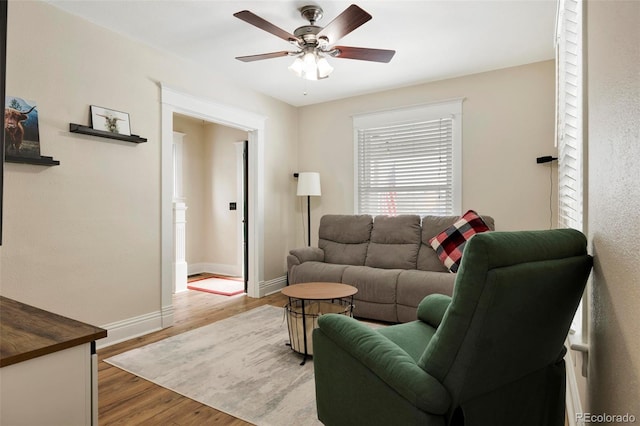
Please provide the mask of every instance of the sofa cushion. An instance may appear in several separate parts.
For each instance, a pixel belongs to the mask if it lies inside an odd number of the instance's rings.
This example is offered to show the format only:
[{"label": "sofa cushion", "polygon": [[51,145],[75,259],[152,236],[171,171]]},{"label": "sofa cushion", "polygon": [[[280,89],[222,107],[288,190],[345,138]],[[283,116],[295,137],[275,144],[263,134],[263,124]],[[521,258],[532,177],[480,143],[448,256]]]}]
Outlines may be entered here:
[{"label": "sofa cushion", "polygon": [[330,263],[348,265],[364,265],[371,232],[373,219],[371,215],[325,215],[321,218],[319,230],[319,241],[318,245],[324,252],[324,258],[325,262]]},{"label": "sofa cushion", "polygon": [[[457,216],[431,216],[427,215],[422,218],[422,243],[418,254],[417,269],[423,271],[450,272],[443,264],[438,257],[435,250],[430,245],[429,240],[456,222],[461,217]],[[481,217],[491,230],[495,230],[495,224],[494,219],[490,216],[482,215]]]},{"label": "sofa cushion", "polygon": [[443,263],[451,272],[457,272],[461,260],[464,247],[467,241],[477,233],[489,231],[490,229],[482,219],[475,211],[469,210],[457,221],[452,225],[434,237],[429,241]]},{"label": "sofa cushion", "polygon": [[398,216],[376,216],[373,225],[370,242],[367,251],[365,266],[387,269],[415,269],[421,241],[420,217],[416,215],[402,215]]},{"label": "sofa cushion", "polygon": [[397,322],[396,305],[396,291],[397,277],[401,271],[396,269],[388,269],[386,270],[364,266],[348,266],[345,270],[342,276],[342,283],[356,287],[358,291],[355,296],[354,316],[374,319],[391,322]]}]

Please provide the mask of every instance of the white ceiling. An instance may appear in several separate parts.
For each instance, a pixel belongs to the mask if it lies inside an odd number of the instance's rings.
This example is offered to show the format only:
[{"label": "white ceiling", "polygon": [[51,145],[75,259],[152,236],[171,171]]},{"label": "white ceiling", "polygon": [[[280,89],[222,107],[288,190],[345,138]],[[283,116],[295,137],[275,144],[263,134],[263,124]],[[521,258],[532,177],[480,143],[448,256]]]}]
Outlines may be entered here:
[{"label": "white ceiling", "polygon": [[239,62],[235,57],[293,49],[287,42],[234,17],[233,13],[246,9],[289,32],[300,26],[308,24],[300,15],[298,9],[306,4],[318,4],[324,9],[324,18],[315,24],[323,27],[352,3],[343,1],[283,0],[276,1],[108,0],[47,0],[53,5],[98,24],[167,52],[173,53],[224,73],[239,83],[295,106],[299,106],[485,71],[552,59],[556,4],[555,0],[451,0],[403,1],[377,0],[357,1],[358,5],[372,15],[373,19],[338,41],[343,45],[397,50],[395,57],[387,64],[335,58],[329,59],[335,70],[328,79],[310,82],[296,77],[287,68],[294,59],[285,57],[248,63]]}]

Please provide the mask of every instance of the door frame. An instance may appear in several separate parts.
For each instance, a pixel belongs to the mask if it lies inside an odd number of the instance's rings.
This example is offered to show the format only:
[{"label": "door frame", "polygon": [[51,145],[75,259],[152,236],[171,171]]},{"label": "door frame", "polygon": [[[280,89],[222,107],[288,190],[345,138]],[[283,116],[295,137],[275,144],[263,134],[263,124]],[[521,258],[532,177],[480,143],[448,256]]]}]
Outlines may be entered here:
[{"label": "door frame", "polygon": [[243,277],[244,285],[244,292],[248,293],[248,277],[249,273],[247,260],[249,256],[249,248],[248,243],[249,239],[249,213],[248,209],[249,201],[248,196],[249,192],[248,183],[248,172],[249,168],[248,159],[249,154],[248,151],[249,140],[245,140],[240,142],[234,142],[236,153],[236,168],[237,172],[236,176],[237,186],[236,190],[237,198],[236,208],[239,213],[237,225],[237,234],[239,243],[237,249],[237,257],[240,261],[239,270],[236,272]]},{"label": "door frame", "polygon": [[248,260],[248,287],[247,296],[256,298],[261,297],[260,286],[264,279],[264,147],[266,118],[256,113],[225,105],[184,93],[161,83],[162,141],[161,158],[161,291],[162,328],[173,325],[173,312],[172,293],[174,278],[172,272],[174,260],[173,215],[172,203],[173,197],[172,156],[173,130],[173,114],[177,113],[247,131],[249,150],[253,154],[249,157],[248,178],[248,215],[249,223]]}]

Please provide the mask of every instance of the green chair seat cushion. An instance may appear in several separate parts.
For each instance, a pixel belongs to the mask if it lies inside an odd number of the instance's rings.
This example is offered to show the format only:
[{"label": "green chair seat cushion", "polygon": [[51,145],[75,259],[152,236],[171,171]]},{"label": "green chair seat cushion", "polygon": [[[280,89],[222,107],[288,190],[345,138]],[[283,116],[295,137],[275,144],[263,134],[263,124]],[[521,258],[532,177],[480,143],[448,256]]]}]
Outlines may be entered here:
[{"label": "green chair seat cushion", "polygon": [[415,321],[407,323],[399,324],[375,330],[380,334],[384,336],[404,350],[414,361],[418,361],[435,333],[436,329],[428,324],[420,321]]}]

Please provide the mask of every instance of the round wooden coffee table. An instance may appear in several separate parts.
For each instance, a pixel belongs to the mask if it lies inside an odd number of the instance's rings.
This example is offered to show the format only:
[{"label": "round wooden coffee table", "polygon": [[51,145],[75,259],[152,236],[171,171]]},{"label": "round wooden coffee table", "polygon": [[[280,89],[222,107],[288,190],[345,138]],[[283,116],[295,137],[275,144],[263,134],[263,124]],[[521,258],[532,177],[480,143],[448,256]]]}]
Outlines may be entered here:
[{"label": "round wooden coffee table", "polygon": [[[333,304],[337,301],[336,306],[340,307],[343,306],[343,299],[350,298],[348,306],[342,313],[352,316],[353,302],[353,296],[359,291],[355,287],[348,285],[338,283],[320,282],[311,282],[307,283],[295,284],[285,287],[280,291],[289,298],[289,303],[287,306],[289,314],[289,330],[292,349],[297,351],[294,344],[294,334],[292,331],[291,320],[292,308],[295,304],[294,299],[300,301],[299,304],[301,309],[303,342],[303,359],[300,365],[304,365],[309,354],[308,347],[308,336],[307,321],[310,316],[312,321],[323,313],[321,312],[305,313],[305,302],[314,301],[329,301]],[[311,332],[314,327],[316,322],[312,322]]]}]

